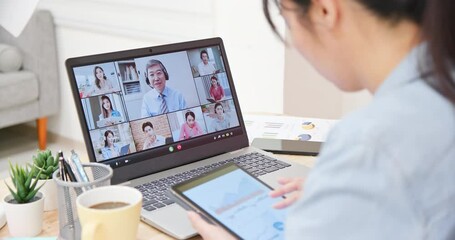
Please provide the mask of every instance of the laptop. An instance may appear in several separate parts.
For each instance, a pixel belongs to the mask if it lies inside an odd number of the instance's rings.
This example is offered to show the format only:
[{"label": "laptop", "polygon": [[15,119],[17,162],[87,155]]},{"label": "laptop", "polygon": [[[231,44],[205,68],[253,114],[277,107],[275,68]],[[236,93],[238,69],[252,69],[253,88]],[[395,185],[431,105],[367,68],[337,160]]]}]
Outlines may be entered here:
[{"label": "laptop", "polygon": [[[72,90],[90,161],[110,165],[114,171],[111,184],[123,184],[139,189],[144,196],[141,220],[178,239],[186,239],[197,234],[187,218],[185,210],[168,198],[167,190],[173,185],[233,161],[274,188],[278,187],[277,177],[307,176],[309,169],[299,164],[293,164],[285,160],[277,159],[274,155],[250,146],[247,134],[223,42],[219,37],[201,40],[87,56],[68,59],[66,65]],[[122,117],[125,121],[101,127],[95,124],[103,106],[99,99],[108,99],[113,112],[118,117]],[[213,74],[223,86],[229,86],[230,96],[216,103],[206,102],[210,95],[210,78]],[[207,51],[210,62],[215,62],[217,71],[204,75],[195,70],[202,62],[200,55],[203,50]],[[113,154],[115,144],[122,146],[129,144],[129,152],[125,154]]]}]

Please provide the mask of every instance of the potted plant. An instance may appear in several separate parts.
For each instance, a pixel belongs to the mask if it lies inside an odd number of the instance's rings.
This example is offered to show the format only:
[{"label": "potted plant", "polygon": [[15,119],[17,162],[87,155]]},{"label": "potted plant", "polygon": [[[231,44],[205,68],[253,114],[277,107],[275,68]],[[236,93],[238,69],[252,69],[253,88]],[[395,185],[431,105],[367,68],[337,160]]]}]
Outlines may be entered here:
[{"label": "potted plant", "polygon": [[39,179],[33,179],[33,176],[27,165],[24,168],[16,164],[14,167],[10,162],[10,174],[14,189],[12,188],[5,182],[11,194],[6,196],[3,200],[5,209],[8,227],[10,234],[15,237],[32,237],[37,235],[41,232],[42,228],[43,217],[44,197],[42,193],[38,192],[41,187],[37,185]]},{"label": "potted plant", "polygon": [[40,191],[45,196],[44,207],[44,211],[51,211],[57,209],[58,204],[57,197],[57,187],[55,182],[52,178],[53,174],[58,168],[58,157],[53,157],[51,150],[48,149],[43,151],[38,150],[37,155],[32,157],[33,159],[33,165],[31,165],[31,172],[34,178],[38,179],[38,185],[43,185]]}]

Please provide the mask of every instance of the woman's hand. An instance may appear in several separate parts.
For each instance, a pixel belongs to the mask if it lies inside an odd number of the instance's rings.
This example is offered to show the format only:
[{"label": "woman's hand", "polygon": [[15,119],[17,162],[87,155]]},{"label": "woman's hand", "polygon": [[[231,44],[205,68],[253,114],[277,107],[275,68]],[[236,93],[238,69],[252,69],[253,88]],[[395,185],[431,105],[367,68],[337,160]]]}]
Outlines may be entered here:
[{"label": "woman's hand", "polygon": [[188,216],[191,222],[194,229],[201,235],[203,239],[208,240],[235,240],[235,238],[225,230],[221,227],[207,223],[204,219],[202,219],[200,215],[192,211],[188,211]]},{"label": "woman's hand", "polygon": [[278,209],[282,209],[287,207],[291,205],[300,198],[303,188],[303,182],[304,182],[303,178],[280,178],[278,181],[280,185],[282,186],[270,192],[269,195],[274,198],[284,196],[284,195],[289,193],[289,195],[284,199],[273,206],[274,208]]},{"label": "woman's hand", "polygon": [[[303,178],[282,178],[277,181],[283,186],[270,192],[270,196],[274,198],[282,196],[286,194],[290,194],[287,198],[273,206],[274,208],[279,209],[285,208],[292,204],[301,196],[302,190]],[[220,239],[235,239],[234,237],[221,227],[207,223],[200,215],[194,212],[190,211],[188,215],[193,227],[205,240]]]}]

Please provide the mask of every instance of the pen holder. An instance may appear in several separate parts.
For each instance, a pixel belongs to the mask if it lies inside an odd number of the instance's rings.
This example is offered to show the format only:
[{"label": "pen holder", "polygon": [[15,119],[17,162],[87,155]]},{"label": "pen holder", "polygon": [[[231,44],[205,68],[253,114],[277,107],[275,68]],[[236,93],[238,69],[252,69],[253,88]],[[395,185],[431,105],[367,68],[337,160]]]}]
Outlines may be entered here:
[{"label": "pen holder", "polygon": [[90,182],[68,182],[61,179],[59,171],[55,171],[52,178],[55,179],[57,185],[58,197],[59,232],[59,239],[72,240],[77,240],[81,239],[81,230],[76,207],[76,198],[83,192],[93,188],[110,185],[110,181],[114,172],[111,167],[107,165],[98,163],[86,163],[82,165]]}]

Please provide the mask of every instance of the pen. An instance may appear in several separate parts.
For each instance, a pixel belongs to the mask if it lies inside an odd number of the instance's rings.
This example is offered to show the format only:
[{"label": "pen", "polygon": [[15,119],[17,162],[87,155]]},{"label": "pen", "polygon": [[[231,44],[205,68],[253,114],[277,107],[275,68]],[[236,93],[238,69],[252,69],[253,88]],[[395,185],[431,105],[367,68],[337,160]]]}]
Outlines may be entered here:
[{"label": "pen", "polygon": [[59,159],[59,169],[60,177],[62,181],[66,181],[66,178],[64,168],[64,160],[62,156],[60,156]]},{"label": "pen", "polygon": [[70,166],[66,160],[63,160],[63,163],[65,172],[67,175],[68,176],[67,181],[70,180],[72,182],[77,182],[77,180]]},{"label": "pen", "polygon": [[87,175],[84,169],[78,156],[74,150],[71,150],[71,154],[72,153],[70,160],[69,158],[69,163],[75,175],[76,179],[80,182],[89,182]]}]

